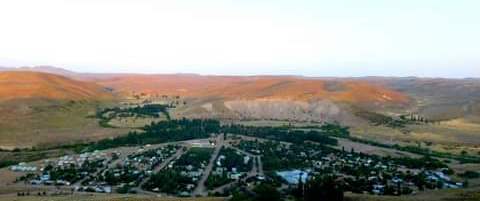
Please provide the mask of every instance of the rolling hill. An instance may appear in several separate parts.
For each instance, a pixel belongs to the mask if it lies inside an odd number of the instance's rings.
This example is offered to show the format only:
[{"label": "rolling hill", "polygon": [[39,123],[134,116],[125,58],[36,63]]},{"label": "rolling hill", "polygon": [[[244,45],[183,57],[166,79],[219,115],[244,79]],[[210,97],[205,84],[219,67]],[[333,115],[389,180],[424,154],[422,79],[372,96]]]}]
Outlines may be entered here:
[{"label": "rolling hill", "polygon": [[[406,141],[419,138],[424,140],[435,139],[440,142],[471,142],[478,130],[476,126],[480,120],[480,79],[453,79],[402,77],[323,78],[293,76],[207,76],[192,74],[104,74],[78,73],[54,67],[40,66],[41,67],[0,68],[0,112],[11,114],[2,117],[1,128],[7,128],[14,132],[8,132],[4,129],[5,135],[19,132],[26,133],[24,124],[18,121],[28,121],[32,132],[47,132],[62,134],[86,124],[91,126],[90,132],[96,133],[99,129],[94,124],[95,120],[84,118],[95,112],[95,108],[99,106],[96,102],[103,103],[108,102],[116,104],[118,99],[112,97],[130,97],[134,94],[144,94],[151,97],[180,96],[183,103],[170,112],[173,118],[216,118],[228,120],[268,120],[322,122],[338,122],[357,128],[356,132],[361,134],[366,133],[365,126],[370,126],[370,117],[382,118],[414,113],[432,120],[446,121],[445,125],[434,124],[408,127],[412,134],[406,135],[397,130],[369,128],[368,135],[390,137],[387,133],[391,133]],[[71,100],[76,100],[75,105],[64,105]],[[71,137],[75,139],[84,139],[86,135]],[[109,136],[108,132],[103,132],[97,136]],[[66,118],[74,119],[71,121],[62,121]]]},{"label": "rolling hill", "polygon": [[20,99],[40,98],[56,100],[91,100],[98,99],[100,100],[112,98],[112,95],[110,94],[102,87],[93,83],[90,83],[73,80],[62,76],[52,74],[36,72],[0,72],[0,100],[5,101],[5,100]]},{"label": "rolling hill", "polygon": [[219,97],[227,99],[282,99],[307,101],[311,100],[326,99],[339,102],[362,103],[380,103],[407,104],[409,100],[408,96],[390,89],[363,81],[337,80],[309,79],[301,77],[265,76],[254,76],[250,77],[232,76],[211,76],[189,75],[125,75],[97,80],[98,84],[110,87],[120,91],[142,93],[150,93],[166,95],[177,95],[189,97]]},{"label": "rolling hill", "polygon": [[50,145],[58,143],[70,143],[74,141],[81,141],[108,137],[126,132],[123,130],[117,130],[101,128],[94,118],[87,118],[94,113],[97,107],[115,101],[115,97],[101,86],[94,83],[73,80],[62,76],[52,74],[36,72],[12,72],[0,72],[0,117],[0,148],[10,149],[16,147],[25,147],[41,145]]},{"label": "rolling hill", "polygon": [[408,107],[411,98],[404,94],[379,85],[374,85],[364,81],[341,79],[316,79],[292,76],[206,76],[187,74],[161,75],[136,75],[117,75],[94,80],[97,84],[112,88],[123,94],[147,94],[155,96],[180,96],[188,100],[188,104],[175,110],[175,116],[180,117],[205,118],[248,119],[267,119],[323,122],[321,121],[337,121],[352,124],[358,120],[353,114],[352,109],[371,110],[383,110],[387,108],[401,108]]}]

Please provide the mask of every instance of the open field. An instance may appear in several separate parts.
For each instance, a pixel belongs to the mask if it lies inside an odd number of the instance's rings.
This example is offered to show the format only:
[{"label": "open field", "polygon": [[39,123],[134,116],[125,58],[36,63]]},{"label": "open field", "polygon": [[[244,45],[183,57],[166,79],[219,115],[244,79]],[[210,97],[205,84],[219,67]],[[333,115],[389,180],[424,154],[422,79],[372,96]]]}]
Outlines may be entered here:
[{"label": "open field", "polygon": [[0,113],[3,113],[0,117],[0,148],[7,149],[37,146],[42,147],[56,145],[60,143],[69,144],[77,142],[91,141],[119,135],[127,133],[128,129],[118,129],[104,128],[100,127],[96,119],[91,116],[95,115],[96,108],[109,103],[105,103],[81,101],[61,101],[39,100],[21,100],[13,102],[4,102],[0,103]]},{"label": "open field", "polygon": [[365,125],[351,128],[352,134],[359,137],[373,139],[380,142],[388,144],[421,145],[433,150],[452,153],[459,154],[463,151],[476,156],[480,151],[480,128],[477,124],[465,122],[465,120],[454,120],[432,124],[409,125],[405,128],[410,132],[403,132],[399,129],[396,129],[383,126],[369,126]]},{"label": "open field", "polygon": [[431,191],[421,192],[416,195],[406,196],[396,197],[398,196],[381,196],[363,195],[347,193],[345,196],[347,201],[480,201],[480,188],[471,188],[473,189],[451,190]]},{"label": "open field", "polygon": [[225,201],[227,198],[215,197],[210,197],[188,198],[162,197],[141,196],[129,195],[109,195],[87,194],[82,195],[56,196],[42,197],[36,196],[18,197],[15,195],[8,195],[0,196],[0,201]]},{"label": "open field", "polygon": [[339,144],[336,147],[339,149],[343,148],[348,151],[349,150],[353,149],[353,150],[367,154],[373,154],[381,156],[403,157],[420,158],[421,156],[417,154],[409,153],[410,152],[401,151],[370,145],[365,144],[357,142],[354,142],[348,139],[338,138],[337,139]]},{"label": "open field", "polygon": [[144,117],[118,117],[120,118],[115,118],[110,120],[107,125],[109,125],[116,128],[140,128],[150,124],[154,122],[158,122],[160,121],[167,120],[167,118],[165,117],[158,118]]},{"label": "open field", "polygon": [[[93,194],[74,194],[76,195],[40,197],[36,196],[17,197],[16,195],[0,195],[0,201],[224,201],[228,198],[216,197],[181,198],[165,197],[157,197],[137,195],[123,195],[113,194],[109,195]],[[480,189],[476,188],[475,189],[459,190],[453,190],[431,191],[419,193],[417,195],[397,197],[395,196],[382,196],[362,195],[346,193],[345,198],[346,201],[480,201]]]}]

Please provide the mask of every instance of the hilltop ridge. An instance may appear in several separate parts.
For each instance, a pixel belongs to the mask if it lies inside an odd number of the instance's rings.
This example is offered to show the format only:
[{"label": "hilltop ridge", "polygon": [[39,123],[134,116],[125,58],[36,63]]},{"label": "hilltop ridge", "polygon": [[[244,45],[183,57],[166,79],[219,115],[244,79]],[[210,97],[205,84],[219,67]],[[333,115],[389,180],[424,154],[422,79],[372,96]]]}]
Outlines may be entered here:
[{"label": "hilltop ridge", "polygon": [[106,99],[113,97],[103,87],[93,83],[84,82],[71,79],[61,76],[47,73],[24,71],[8,71],[6,72],[0,72],[0,100],[24,99],[33,98],[40,98],[64,100],[83,100]]}]

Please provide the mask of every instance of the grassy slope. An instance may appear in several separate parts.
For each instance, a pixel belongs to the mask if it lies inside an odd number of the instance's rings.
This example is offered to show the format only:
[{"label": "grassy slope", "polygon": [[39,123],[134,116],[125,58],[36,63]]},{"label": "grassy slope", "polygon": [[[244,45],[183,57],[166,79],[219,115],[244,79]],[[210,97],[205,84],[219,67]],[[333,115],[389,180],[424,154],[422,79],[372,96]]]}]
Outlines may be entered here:
[{"label": "grassy slope", "polygon": [[109,103],[104,103],[81,101],[70,102],[66,101],[30,100],[19,100],[0,103],[0,141],[0,145],[4,148],[21,147],[38,146],[43,147],[53,145],[60,143],[71,143],[77,141],[93,140],[117,135],[126,133],[126,129],[115,129],[101,128],[98,124],[96,119],[88,117],[95,115],[95,108]]},{"label": "grassy slope", "polygon": [[369,138],[384,143],[393,143],[415,145],[420,142],[424,147],[426,143],[431,143],[428,148],[433,150],[451,152],[458,154],[464,150],[470,154],[477,155],[480,150],[478,146],[480,143],[480,128],[478,124],[470,123],[465,123],[464,120],[452,120],[454,121],[443,122],[436,124],[408,125],[406,128],[410,132],[404,133],[399,129],[395,129],[383,126],[360,125],[352,128],[352,134],[356,136]]},{"label": "grassy slope", "polygon": [[[450,190],[434,191],[422,192],[416,195],[396,197],[392,196],[378,196],[354,194],[347,193],[345,197],[345,201],[476,201],[480,200],[480,189],[476,188],[463,190]],[[28,197],[16,197],[16,195],[4,195],[0,197],[0,201],[47,201],[219,201],[228,200],[225,198],[216,198],[212,197],[196,198],[161,198],[144,196],[128,195],[86,195],[61,196],[47,197],[30,196]]]},{"label": "grassy slope", "polygon": [[65,196],[47,197],[30,196],[28,197],[16,197],[16,195],[10,195],[6,196],[0,196],[0,201],[223,201],[227,199],[223,198],[212,198],[208,197],[204,198],[159,198],[144,196],[139,196],[129,195],[131,196],[112,195],[108,196],[104,195],[99,195],[95,196],[85,195]]},{"label": "grassy slope", "polygon": [[472,189],[450,190],[432,191],[422,192],[416,195],[396,197],[392,196],[374,196],[370,195],[350,194],[346,194],[346,201],[480,201],[480,188],[473,188]]}]

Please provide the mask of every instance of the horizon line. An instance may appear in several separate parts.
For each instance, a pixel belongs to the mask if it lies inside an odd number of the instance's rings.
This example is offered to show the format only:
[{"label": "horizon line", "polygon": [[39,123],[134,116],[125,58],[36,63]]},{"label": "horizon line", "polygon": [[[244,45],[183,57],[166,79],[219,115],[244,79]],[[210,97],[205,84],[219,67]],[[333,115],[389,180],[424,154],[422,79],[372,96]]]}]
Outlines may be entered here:
[{"label": "horizon line", "polygon": [[[409,79],[441,79],[464,80],[475,80],[480,79],[480,77],[451,77],[429,76],[417,76],[413,75],[407,76],[377,75],[353,76],[313,76],[298,74],[235,74],[211,74],[183,72],[166,73],[156,72],[137,72],[133,73],[129,72],[84,72],[73,70],[68,68],[55,66],[51,65],[36,65],[8,66],[0,65],[0,72],[12,71],[19,70],[23,69],[32,70],[32,72],[48,73],[55,74],[51,72],[37,71],[33,71],[36,69],[47,69],[54,70],[65,71],[69,73],[79,74],[108,75],[147,75],[185,75],[221,77],[296,77],[310,79],[336,79],[334,78],[346,79],[351,78],[351,79],[384,78]],[[60,74],[60,72],[56,74]]]}]

